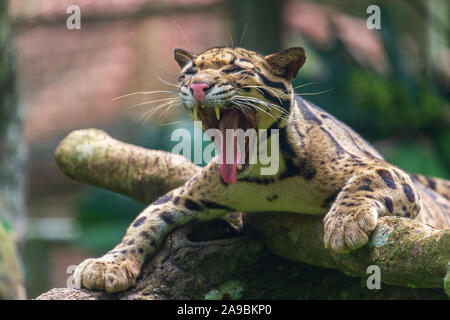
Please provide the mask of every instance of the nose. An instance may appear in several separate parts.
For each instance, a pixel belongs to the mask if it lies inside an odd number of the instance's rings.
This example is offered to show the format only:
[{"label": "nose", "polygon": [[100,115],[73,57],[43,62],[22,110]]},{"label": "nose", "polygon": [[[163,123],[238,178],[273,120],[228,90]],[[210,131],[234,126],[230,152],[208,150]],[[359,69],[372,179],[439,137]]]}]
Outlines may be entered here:
[{"label": "nose", "polygon": [[195,99],[200,103],[202,102],[207,92],[210,88],[210,85],[206,83],[194,83],[190,85],[190,90]]}]

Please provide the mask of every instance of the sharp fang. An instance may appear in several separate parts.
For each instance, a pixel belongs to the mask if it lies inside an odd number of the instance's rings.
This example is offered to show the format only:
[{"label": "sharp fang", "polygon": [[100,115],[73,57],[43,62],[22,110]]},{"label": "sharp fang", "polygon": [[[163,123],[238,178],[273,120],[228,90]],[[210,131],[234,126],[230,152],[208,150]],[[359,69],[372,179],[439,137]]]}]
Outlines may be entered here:
[{"label": "sharp fang", "polygon": [[198,117],[198,107],[196,106],[193,108],[194,120],[197,121]]},{"label": "sharp fang", "polygon": [[215,107],[215,111],[217,119],[218,120],[220,121],[220,108],[219,107]]}]

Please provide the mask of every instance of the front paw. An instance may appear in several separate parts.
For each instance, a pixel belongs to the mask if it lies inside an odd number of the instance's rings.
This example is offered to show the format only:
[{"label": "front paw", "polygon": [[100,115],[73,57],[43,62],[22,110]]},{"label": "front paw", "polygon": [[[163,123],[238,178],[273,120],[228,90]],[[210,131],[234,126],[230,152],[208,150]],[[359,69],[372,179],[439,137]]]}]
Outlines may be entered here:
[{"label": "front paw", "polygon": [[378,215],[376,210],[372,209],[355,209],[351,211],[342,211],[338,210],[329,212],[324,219],[325,226],[324,229],[324,239],[325,247],[339,253],[347,253],[364,245],[368,240],[368,236],[376,227]]},{"label": "front paw", "polygon": [[120,260],[110,258],[107,256],[97,259],[86,259],[75,269],[74,276],[75,283],[82,287],[90,289],[101,290],[111,293],[125,290],[134,285],[139,274],[141,264],[130,259]]}]

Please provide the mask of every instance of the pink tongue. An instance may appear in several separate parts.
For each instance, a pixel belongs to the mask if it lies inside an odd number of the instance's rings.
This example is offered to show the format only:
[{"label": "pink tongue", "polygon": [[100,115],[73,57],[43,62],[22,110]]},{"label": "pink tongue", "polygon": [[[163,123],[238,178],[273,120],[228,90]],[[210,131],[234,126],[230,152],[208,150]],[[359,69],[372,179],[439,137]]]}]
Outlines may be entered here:
[{"label": "pink tongue", "polygon": [[222,143],[220,156],[221,161],[220,168],[223,180],[227,183],[231,184],[236,182],[237,170],[237,166],[240,158],[238,145],[237,144],[237,139],[238,138],[234,137],[234,144],[233,149],[228,150],[231,156],[233,163],[227,163],[226,158],[226,152],[227,148],[231,148],[230,142],[227,140],[226,129],[232,129],[236,130],[240,119],[240,115],[239,111],[233,110],[224,115],[220,122],[220,129],[222,136]]}]

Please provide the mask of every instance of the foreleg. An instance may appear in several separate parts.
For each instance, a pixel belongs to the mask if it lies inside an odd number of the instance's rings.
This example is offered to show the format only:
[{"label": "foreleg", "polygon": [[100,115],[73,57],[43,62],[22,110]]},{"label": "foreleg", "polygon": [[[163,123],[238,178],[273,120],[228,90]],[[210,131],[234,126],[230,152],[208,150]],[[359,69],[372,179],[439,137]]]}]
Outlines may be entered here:
[{"label": "foreleg", "polygon": [[324,237],[325,247],[330,248],[336,252],[345,253],[363,246],[367,242],[370,232],[374,230],[379,216],[392,215],[413,218],[417,215],[421,207],[419,197],[409,176],[398,168],[386,166],[380,166],[364,172],[357,174],[351,178],[340,192],[324,219]]}]

